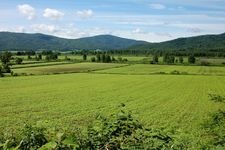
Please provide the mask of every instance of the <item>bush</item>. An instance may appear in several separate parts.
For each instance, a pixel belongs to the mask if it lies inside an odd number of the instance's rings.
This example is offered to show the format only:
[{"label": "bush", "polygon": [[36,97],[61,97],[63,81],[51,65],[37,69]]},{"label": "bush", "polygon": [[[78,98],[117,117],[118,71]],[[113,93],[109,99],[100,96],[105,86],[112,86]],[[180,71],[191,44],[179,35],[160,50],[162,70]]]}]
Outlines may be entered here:
[{"label": "bush", "polygon": [[2,66],[0,66],[0,77],[4,76],[3,75],[2,70]]},{"label": "bush", "polygon": [[174,70],[169,73],[171,74],[180,74],[180,72],[176,70]]},{"label": "bush", "polygon": [[54,53],[46,55],[45,59],[48,61],[53,60],[57,60],[58,58],[58,54],[57,53]]},{"label": "bush", "polygon": [[219,102],[225,102],[225,96],[223,96],[215,94],[209,94],[209,96],[212,101]]},{"label": "bush", "polygon": [[34,126],[26,125],[25,127],[19,135],[19,136],[8,139],[2,144],[0,144],[0,149],[23,149],[21,150],[38,149],[42,150],[51,149],[90,149],[149,149],[169,149],[172,147],[178,147],[178,150],[180,145],[174,143],[174,139],[166,133],[160,130],[150,129],[145,128],[139,121],[133,118],[130,112],[124,110],[124,104],[121,104],[121,110],[118,111],[118,113],[113,114],[108,117],[98,115],[95,122],[87,128],[86,132],[82,132],[81,130],[73,130],[69,132],[61,132],[54,130],[54,132],[46,128]]},{"label": "bush", "polygon": [[95,62],[96,61],[95,57],[91,57],[91,62]]},{"label": "bush", "polygon": [[2,68],[2,72],[5,73],[10,73],[11,71],[9,64],[3,64]]},{"label": "bush", "polygon": [[158,61],[158,57],[159,56],[155,55],[153,56],[153,60],[152,60],[154,64],[160,62]]},{"label": "bush", "polygon": [[195,55],[191,55],[188,57],[188,61],[190,64],[194,64],[196,60],[197,59],[193,56]]},{"label": "bush", "polygon": [[22,64],[23,60],[24,59],[20,58],[17,57],[15,61],[17,65],[18,64]]},{"label": "bush", "polygon": [[209,66],[211,64],[207,61],[204,60],[200,62],[200,65],[205,66]]},{"label": "bush", "polygon": [[86,61],[87,59],[87,54],[83,54],[83,60]]},{"label": "bush", "polygon": [[[211,115],[210,119],[205,122],[205,124],[203,124],[204,130],[205,128],[206,136],[208,137],[209,141],[208,140],[209,145],[210,145],[215,148],[216,146],[219,149],[223,149],[225,146],[225,111],[219,110],[219,111]],[[211,149],[213,149],[212,147]]]},{"label": "bush", "polygon": [[70,61],[71,59],[66,56],[64,58],[65,61]]},{"label": "bush", "polygon": [[179,63],[181,63],[181,65],[184,61],[182,56],[180,56],[179,59]]}]

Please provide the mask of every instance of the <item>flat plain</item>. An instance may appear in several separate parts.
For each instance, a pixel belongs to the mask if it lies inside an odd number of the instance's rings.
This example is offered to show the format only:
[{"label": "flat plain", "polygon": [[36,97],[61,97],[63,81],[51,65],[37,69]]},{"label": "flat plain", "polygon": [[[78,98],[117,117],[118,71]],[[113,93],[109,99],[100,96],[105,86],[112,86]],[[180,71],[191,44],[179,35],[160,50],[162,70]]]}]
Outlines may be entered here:
[{"label": "flat plain", "polygon": [[[107,64],[102,66],[95,63],[83,63],[79,64],[62,64],[63,72],[65,72],[65,68],[71,70],[71,67],[78,69],[83,67],[82,71],[87,71],[87,68],[95,68],[93,72],[53,75],[21,76],[12,78],[8,77],[0,79],[0,126],[1,130],[20,128],[26,122],[34,123],[40,121],[49,121],[60,126],[83,126],[87,125],[94,119],[95,115],[99,113],[107,115],[116,110],[119,103],[124,103],[129,110],[139,119],[148,126],[159,128],[164,128],[170,130],[176,130],[196,139],[201,135],[201,124],[208,118],[209,114],[223,107],[222,105],[213,102],[209,100],[209,94],[215,94],[224,95],[225,91],[225,77],[224,75],[225,69],[221,67],[211,67],[207,68],[192,66],[170,66],[148,65],[135,65],[125,66],[118,64]],[[23,68],[17,69],[22,72],[26,71],[27,73],[31,72],[39,74],[43,74],[43,68],[48,72],[54,72],[54,65],[47,67],[41,67]],[[193,74],[181,75],[172,75],[150,74],[153,72],[163,71],[168,72],[175,69],[179,70],[181,67],[183,71]],[[215,72],[219,72],[220,76],[216,76]],[[101,71],[94,71],[96,69],[104,69]],[[61,70],[59,65],[56,67]]]}]

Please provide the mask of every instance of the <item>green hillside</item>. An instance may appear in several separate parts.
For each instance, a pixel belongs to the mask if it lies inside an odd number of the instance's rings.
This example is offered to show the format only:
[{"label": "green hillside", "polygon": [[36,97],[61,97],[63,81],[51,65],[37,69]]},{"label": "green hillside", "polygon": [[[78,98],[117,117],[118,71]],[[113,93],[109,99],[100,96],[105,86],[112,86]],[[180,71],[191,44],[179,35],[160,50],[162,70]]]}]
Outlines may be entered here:
[{"label": "green hillside", "polygon": [[60,38],[53,36],[41,34],[36,34],[18,33],[4,32],[0,32],[0,50],[37,50],[41,49],[56,50],[72,50],[76,49],[83,50],[83,49],[87,50],[100,49],[104,50],[121,49],[127,48],[134,45],[146,43],[146,42],[127,39],[114,36],[110,35],[102,35],[91,37],[76,39],[68,39]]},{"label": "green hillside", "polygon": [[141,50],[181,50],[208,51],[225,51],[225,33],[218,35],[205,35],[193,37],[183,38],[179,38],[174,40],[158,43],[151,43],[143,44],[132,46],[128,49]]}]

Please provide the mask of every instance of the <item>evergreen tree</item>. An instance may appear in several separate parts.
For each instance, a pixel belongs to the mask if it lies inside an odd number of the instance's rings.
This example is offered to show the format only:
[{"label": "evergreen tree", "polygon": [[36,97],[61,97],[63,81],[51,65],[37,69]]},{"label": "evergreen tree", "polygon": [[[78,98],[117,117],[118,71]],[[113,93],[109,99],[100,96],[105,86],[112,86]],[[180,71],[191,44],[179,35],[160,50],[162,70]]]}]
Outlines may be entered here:
[{"label": "evergreen tree", "polygon": [[101,61],[105,63],[106,62],[106,58],[105,54],[102,54],[101,59]]},{"label": "evergreen tree", "polygon": [[158,57],[159,56],[155,55],[153,57],[153,63],[158,63]]},{"label": "evergreen tree", "polygon": [[97,62],[100,62],[101,61],[101,57],[99,53],[97,53],[96,58],[97,58]]},{"label": "evergreen tree", "polygon": [[183,61],[184,61],[182,56],[180,56],[179,59],[179,63],[181,63],[182,65]]},{"label": "evergreen tree", "polygon": [[86,61],[87,59],[87,54],[83,54],[83,60]]},{"label": "evergreen tree", "polygon": [[194,64],[196,60],[197,59],[193,56],[195,55],[191,55],[188,57],[188,61],[190,64]]}]

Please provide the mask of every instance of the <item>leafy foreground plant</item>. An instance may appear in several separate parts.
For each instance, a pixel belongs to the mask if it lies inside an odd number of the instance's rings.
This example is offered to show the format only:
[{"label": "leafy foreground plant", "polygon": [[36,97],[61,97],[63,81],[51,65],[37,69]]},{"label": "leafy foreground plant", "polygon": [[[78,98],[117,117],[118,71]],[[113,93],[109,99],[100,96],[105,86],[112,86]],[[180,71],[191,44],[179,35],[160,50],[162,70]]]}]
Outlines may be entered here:
[{"label": "leafy foreground plant", "polygon": [[35,149],[44,150],[51,150],[90,149],[110,150],[117,149],[181,149],[183,145],[174,144],[174,139],[167,134],[159,130],[150,129],[146,129],[140,122],[134,119],[130,113],[122,109],[118,113],[110,115],[109,117],[97,116],[96,121],[90,126],[85,130],[72,130],[68,132],[64,132],[54,131],[50,129],[46,128],[27,125],[25,127],[19,135],[8,138],[3,137],[0,141],[4,141],[4,143],[0,145],[0,149],[6,150],[8,149],[31,150],[29,149],[37,150]]},{"label": "leafy foreground plant", "polygon": [[209,96],[212,101],[219,102],[224,102],[225,104],[225,97],[220,95],[214,94],[209,94]]},{"label": "leafy foreground plant", "polygon": [[[207,137],[208,141],[208,144],[206,145],[211,146],[207,148],[209,149],[209,148],[213,149],[217,148],[218,149],[224,149],[225,145],[225,110],[218,110],[217,112],[213,113],[210,117],[210,119],[206,121],[203,125],[204,131],[205,129],[205,135],[203,136]],[[225,101],[225,97],[215,94],[209,94],[210,99],[215,102],[223,104]]]},{"label": "leafy foreground plant", "polygon": [[225,111],[221,110],[219,110],[219,111],[213,114],[212,115],[208,121],[204,124],[204,128],[206,132],[205,131],[206,135],[204,136],[208,137],[209,141],[209,144],[207,144],[213,146],[210,148],[216,148],[214,147],[221,148],[221,149],[225,147]]}]

